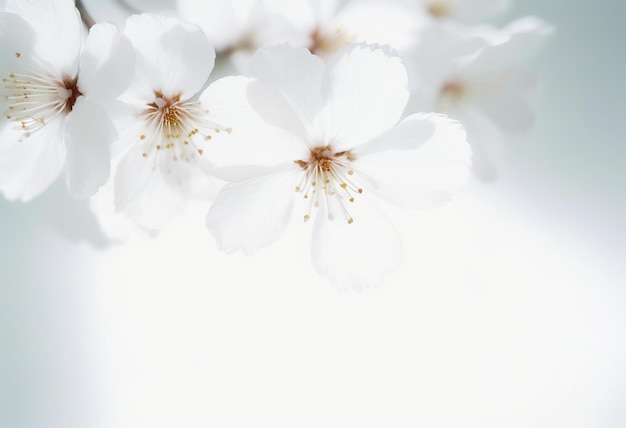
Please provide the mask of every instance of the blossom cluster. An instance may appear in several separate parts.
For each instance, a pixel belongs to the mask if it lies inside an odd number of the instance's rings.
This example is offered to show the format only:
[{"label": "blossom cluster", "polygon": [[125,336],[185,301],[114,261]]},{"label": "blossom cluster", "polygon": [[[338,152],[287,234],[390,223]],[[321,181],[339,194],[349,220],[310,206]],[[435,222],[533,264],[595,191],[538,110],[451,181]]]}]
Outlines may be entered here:
[{"label": "blossom cluster", "polygon": [[477,177],[492,177],[497,169],[494,157],[499,135],[529,129],[534,117],[526,99],[537,84],[537,78],[522,65],[540,50],[553,28],[535,17],[524,17],[501,29],[485,23],[508,7],[507,0],[176,0],[176,15],[143,13],[131,15],[122,28],[102,21],[88,28],[72,0],[7,0],[0,3],[0,192],[9,200],[28,201],[40,194],[64,171],[70,196],[89,199],[112,179],[116,211],[151,229],[159,229],[183,212],[186,200],[201,197],[207,201],[206,225],[222,251],[251,254],[274,243],[294,216],[312,227],[311,254],[315,269],[342,287],[362,288],[381,283],[385,274],[397,268],[402,253],[399,235],[376,202],[381,200],[404,208],[433,207],[446,202],[468,179],[471,157]]}]

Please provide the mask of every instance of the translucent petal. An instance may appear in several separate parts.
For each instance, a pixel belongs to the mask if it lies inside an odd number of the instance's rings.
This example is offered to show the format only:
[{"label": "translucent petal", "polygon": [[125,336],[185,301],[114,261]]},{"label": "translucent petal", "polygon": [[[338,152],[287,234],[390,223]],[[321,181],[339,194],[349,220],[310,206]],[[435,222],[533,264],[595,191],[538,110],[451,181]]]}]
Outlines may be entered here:
[{"label": "translucent petal", "polygon": [[251,31],[251,19],[259,2],[258,0],[241,0],[235,1],[213,0],[205,0],[201,1],[193,0],[177,0],[177,7],[181,17],[187,21],[200,26],[204,31],[210,41],[218,51],[223,50],[241,41],[247,32]]},{"label": "translucent petal", "polygon": [[114,99],[126,90],[133,77],[135,58],[134,51],[130,43],[113,24],[99,23],[92,27],[86,40],[80,58],[80,75],[78,84],[81,92],[91,98],[96,97],[100,99]]},{"label": "translucent petal", "polygon": [[354,44],[343,49],[330,59],[324,75],[323,90],[329,126],[325,142],[331,144],[337,150],[347,150],[376,137],[396,124],[399,120],[408,100],[408,81],[406,68],[398,56],[394,55],[387,47],[380,47],[376,45]]},{"label": "translucent petal", "polygon": [[509,69],[513,66],[524,63],[536,55],[543,47],[554,31],[553,27],[537,18],[528,16],[512,23],[500,32],[495,33],[495,37],[492,37],[491,44],[481,49],[462,71],[464,76],[470,77],[486,73],[501,71]]},{"label": "translucent petal", "polygon": [[47,189],[60,174],[65,162],[66,151],[64,144],[64,133],[65,115],[49,122],[42,128],[26,137],[23,131],[14,129],[15,124],[9,121],[0,132],[0,190],[7,199],[14,200],[28,201],[37,196]]},{"label": "translucent petal", "polygon": [[477,98],[472,100],[472,104],[486,115],[497,127],[503,131],[511,133],[519,133],[527,131],[532,127],[535,121],[534,114],[527,103],[521,96],[512,94],[501,94],[497,96]]},{"label": "translucent petal", "polygon": [[[382,198],[396,205],[407,208],[425,208],[437,206],[449,200],[452,193],[468,180],[471,152],[464,129],[459,123],[441,115],[423,115],[417,114],[409,117],[392,130],[384,134],[374,143],[378,149],[388,145],[388,150],[369,151],[361,155],[355,150],[356,159],[353,164],[355,172],[355,180],[363,176],[368,183],[363,185],[364,191],[372,191]],[[434,125],[434,134],[429,139],[426,131],[431,129],[423,127],[422,121],[427,121]]]},{"label": "translucent petal", "polygon": [[110,172],[110,146],[116,135],[116,131],[105,110],[95,102],[84,97],[80,97],[75,104],[66,124],[66,136],[65,143],[67,150],[66,180],[69,194],[74,198],[81,199],[87,198],[96,193],[99,188],[107,182]]},{"label": "translucent petal", "polygon": [[67,76],[71,78],[75,77],[78,69],[79,54],[84,36],[84,31],[79,13],[75,8],[73,0],[6,0],[6,10],[20,16],[36,30],[37,35],[34,54],[46,63],[46,68],[56,76]]},{"label": "translucent petal", "polygon": [[158,91],[169,97],[179,95],[181,100],[187,100],[201,90],[205,84],[214,66],[215,52],[213,48],[202,31],[198,28],[174,18],[166,18],[148,14],[130,16],[126,23],[125,33],[136,50],[136,56],[135,78],[129,90],[130,95],[140,100],[154,100],[154,92]]},{"label": "translucent petal", "polygon": [[[292,125],[302,130],[300,122],[293,116],[293,112],[287,104],[279,101],[284,99],[276,90],[255,80],[241,76],[230,76],[215,81],[201,95],[200,100],[209,111],[211,119],[231,129],[231,133],[222,133],[214,136],[209,155],[215,165],[223,166],[234,165],[275,165],[300,159],[308,155],[308,150],[301,140],[279,128],[268,126],[266,119],[270,116],[277,119],[287,129]],[[261,111],[254,109],[251,104],[251,99]],[[259,92],[262,87],[268,91]],[[287,120],[291,111],[291,121]]]},{"label": "translucent petal", "polygon": [[142,226],[152,229],[159,229],[183,213],[186,207],[189,189],[184,180],[184,171],[180,168],[169,171],[163,168],[163,156],[158,157],[160,153],[155,151],[149,152],[149,156],[144,157],[142,153],[144,147],[136,143],[119,164],[116,173],[114,185],[114,200],[116,211],[125,213]]},{"label": "translucent petal", "polygon": [[294,164],[288,164],[283,166],[267,169],[265,174],[225,185],[216,198],[207,216],[206,225],[216,240],[221,251],[230,252],[241,250],[246,254],[252,254],[274,242],[283,231],[291,217],[297,179],[297,175],[302,171]]},{"label": "translucent petal", "polygon": [[253,58],[250,67],[250,75],[276,88],[301,122],[308,141],[314,140],[317,132],[313,125],[315,119],[322,107],[322,98],[320,92],[324,70],[324,65],[321,59],[313,55],[306,49],[296,49],[286,45],[280,45],[267,48],[259,49]]},{"label": "translucent petal", "polygon": [[[402,244],[399,234],[383,213],[374,205],[368,202],[366,198],[361,198],[351,206],[351,215],[355,221],[351,224],[337,218],[330,220],[325,216],[317,215],[313,229],[313,233],[311,245],[311,256],[314,267],[321,274],[327,277],[340,289],[360,290],[382,285],[385,274],[389,273],[397,269],[402,259]],[[329,198],[330,203],[334,202],[335,198]]]}]

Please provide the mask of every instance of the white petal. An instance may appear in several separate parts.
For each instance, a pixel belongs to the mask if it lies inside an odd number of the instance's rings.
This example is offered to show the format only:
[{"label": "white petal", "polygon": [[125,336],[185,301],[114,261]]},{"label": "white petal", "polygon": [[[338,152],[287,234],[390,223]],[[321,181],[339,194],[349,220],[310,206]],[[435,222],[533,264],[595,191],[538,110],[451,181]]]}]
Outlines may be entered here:
[{"label": "white petal", "polygon": [[[467,181],[470,163],[471,151],[466,139],[465,131],[459,123],[441,115],[422,115],[418,114],[409,117],[390,132],[384,134],[374,143],[378,149],[390,145],[390,150],[370,151],[362,155],[355,151],[356,158],[354,162],[355,180],[362,176],[370,182],[363,185],[364,191],[372,191],[382,198],[401,207],[414,208],[438,206],[450,199],[451,194]],[[434,125],[435,131],[431,138],[424,139],[426,129],[420,122],[425,120]]]},{"label": "white petal", "polygon": [[418,29],[416,20],[409,9],[401,2],[384,2],[376,0],[357,0],[349,3],[344,7],[333,21],[333,26],[339,29],[343,29],[347,34],[353,36],[353,41],[363,41],[370,43],[388,44],[400,51],[406,49],[415,43],[415,35]]},{"label": "white petal", "polygon": [[409,96],[407,72],[399,57],[391,53],[388,47],[380,47],[376,45],[354,44],[343,49],[330,59],[324,76],[323,89],[330,126],[327,137],[329,143],[337,150],[348,150],[379,135],[390,128],[398,122],[405,107]]},{"label": "white petal", "polygon": [[537,55],[554,32],[554,28],[537,18],[528,16],[512,23],[493,37],[492,44],[479,51],[473,59],[463,71],[464,76],[473,76],[485,73],[501,71],[518,64],[522,64]]},{"label": "white petal", "polygon": [[79,55],[84,35],[80,14],[76,9],[72,0],[6,0],[6,10],[19,15],[36,30],[37,36],[34,54],[53,68],[48,70],[57,76],[67,75],[72,78],[77,74]]},{"label": "white petal", "polygon": [[[361,198],[351,208],[350,213],[354,220],[352,225],[338,219],[330,221],[325,215],[317,215],[314,226],[311,247],[311,255],[314,266],[317,271],[328,278],[340,289],[348,289],[359,290],[381,285],[385,275],[397,269],[401,261],[402,255],[402,244],[399,234],[383,213],[374,205],[367,202],[367,198]],[[330,198],[331,203],[336,198]]]},{"label": "white petal", "polygon": [[136,60],[135,79],[128,91],[139,100],[154,99],[154,91],[159,91],[169,97],[180,95],[180,100],[186,100],[201,90],[208,78],[214,66],[215,52],[213,48],[202,31],[198,28],[173,18],[166,18],[148,14],[130,16],[126,23],[125,34],[133,45],[137,55]]},{"label": "white petal", "polygon": [[232,252],[240,249],[246,254],[252,254],[274,242],[283,231],[291,217],[297,179],[301,169],[295,165],[288,164],[283,166],[267,169],[265,174],[225,185],[216,198],[207,216],[206,225],[215,238],[220,249],[226,252]]},{"label": "white petal", "polygon": [[217,50],[223,50],[237,43],[251,30],[251,18],[259,0],[239,0],[235,1],[213,0],[205,0],[201,1],[193,0],[177,0],[177,6],[181,17],[187,21],[198,25],[202,28],[210,41],[214,45]]},{"label": "white petal", "polygon": [[250,67],[249,74],[263,82],[272,85],[279,91],[300,121],[309,140],[313,139],[317,135],[313,125],[315,118],[323,106],[320,92],[324,67],[322,60],[305,49],[296,49],[284,44],[271,47],[259,49],[253,58]]},{"label": "white petal", "polygon": [[116,173],[114,185],[114,201],[116,211],[125,213],[142,226],[152,229],[159,229],[183,213],[186,207],[186,202],[190,195],[192,184],[187,180],[190,170],[196,170],[192,168],[183,168],[190,165],[186,164],[181,168],[174,168],[168,172],[163,153],[151,151],[148,157],[143,157],[142,152],[145,148],[137,142],[119,164]]},{"label": "white petal", "polygon": [[437,116],[432,114],[419,113],[409,116],[397,125],[376,138],[355,148],[352,153],[358,158],[377,152],[388,150],[408,150],[417,149],[435,135]]},{"label": "white petal", "polygon": [[479,109],[499,128],[504,132],[515,133],[519,133],[527,131],[533,126],[535,120],[534,115],[527,103],[521,96],[517,95],[502,94],[497,96],[472,99],[472,104]]},{"label": "white petal", "polygon": [[61,116],[54,120],[49,122],[41,129],[26,137],[22,131],[13,129],[14,123],[10,122],[0,131],[0,190],[7,199],[14,200],[28,201],[37,196],[47,189],[60,174],[65,162],[64,132],[65,116]]},{"label": "white petal", "polygon": [[114,99],[126,90],[133,77],[135,57],[132,46],[114,25],[106,23],[99,23],[92,27],[86,40],[80,58],[80,74],[78,84],[81,92],[91,98],[96,97],[103,99]]},{"label": "white petal", "polygon": [[[216,81],[207,88],[200,97],[202,104],[209,110],[211,119],[233,131],[229,133],[221,133],[214,136],[209,154],[214,164],[222,166],[233,165],[275,165],[300,159],[308,154],[306,147],[302,142],[282,130],[269,126],[249,102],[249,96],[257,101],[265,116],[272,115],[284,121],[290,111],[292,115],[292,124],[300,124],[293,115],[293,111],[283,102],[277,110],[272,109],[278,104],[271,99],[282,99],[281,95],[275,90],[252,79],[241,76],[229,76]],[[268,90],[261,93],[258,89],[262,87]]]},{"label": "white petal", "polygon": [[84,97],[80,97],[75,104],[66,124],[66,138],[65,143],[67,150],[66,180],[69,194],[74,198],[81,199],[90,197],[103,185],[107,182],[110,172],[110,146],[116,135],[116,131],[105,110],[95,102]]},{"label": "white petal", "polygon": [[0,13],[0,69],[3,75],[6,72],[19,72],[32,68],[32,62],[34,58],[33,53],[36,37],[34,28],[29,23],[19,16],[11,13]]}]

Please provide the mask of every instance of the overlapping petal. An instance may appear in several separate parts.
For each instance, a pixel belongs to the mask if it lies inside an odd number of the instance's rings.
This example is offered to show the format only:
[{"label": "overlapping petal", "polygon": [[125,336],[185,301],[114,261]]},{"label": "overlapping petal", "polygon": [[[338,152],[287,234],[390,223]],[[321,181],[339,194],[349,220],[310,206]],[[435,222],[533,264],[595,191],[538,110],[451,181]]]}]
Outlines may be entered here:
[{"label": "overlapping petal", "polygon": [[216,198],[207,216],[206,223],[217,242],[220,249],[226,252],[241,250],[247,254],[252,254],[274,242],[282,232],[291,218],[293,204],[295,197],[295,185],[300,170],[295,164],[288,164],[267,169],[253,177],[225,185]]},{"label": "overlapping petal", "polygon": [[204,34],[199,28],[185,23],[177,19],[160,17],[149,14],[133,15],[127,20],[124,32],[137,52],[135,72],[135,78],[129,89],[129,95],[138,100],[153,100],[154,92],[158,91],[170,97],[179,95],[181,99],[186,100],[200,91],[205,84],[213,68],[215,59],[215,51]]},{"label": "overlapping petal", "polygon": [[438,206],[448,201],[452,193],[462,186],[468,179],[471,153],[464,128],[457,122],[442,115],[428,114],[415,114],[407,118],[397,126],[363,147],[353,151],[356,158],[354,165],[357,174],[367,177],[372,191],[382,198],[396,205],[407,208],[428,208]]},{"label": "overlapping petal", "polygon": [[89,99],[82,97],[75,104],[71,114],[67,119],[65,141],[67,152],[66,180],[68,192],[72,197],[80,199],[88,198],[107,182],[110,174],[110,143],[116,136],[116,131],[104,108],[97,103]]},{"label": "overlapping petal", "polygon": [[406,105],[409,96],[407,71],[400,58],[390,51],[388,47],[380,47],[376,45],[353,44],[338,52],[328,63],[324,74],[323,87],[327,128],[323,124],[319,125],[326,134],[323,139],[339,150],[349,150],[389,129],[398,122]]},{"label": "overlapping petal", "polygon": [[106,23],[98,23],[91,28],[84,44],[80,57],[80,75],[79,84],[81,92],[88,97],[102,99],[113,99],[122,94],[126,89],[132,80],[135,60],[134,52],[131,44],[114,25]]},{"label": "overlapping petal", "polygon": [[20,131],[14,129],[14,123],[7,123],[0,133],[0,190],[7,199],[13,200],[28,201],[43,192],[59,175],[65,163],[66,151],[62,137],[64,130],[65,118],[60,118],[50,122],[43,128],[27,137]]},{"label": "overlapping petal", "polygon": [[46,68],[58,76],[65,74],[72,78],[76,75],[78,68],[79,53],[81,48],[84,35],[84,31],[79,13],[76,9],[72,0],[6,0],[6,11],[17,14],[32,26],[37,31],[37,35],[34,48],[34,53],[39,60],[45,63]]}]

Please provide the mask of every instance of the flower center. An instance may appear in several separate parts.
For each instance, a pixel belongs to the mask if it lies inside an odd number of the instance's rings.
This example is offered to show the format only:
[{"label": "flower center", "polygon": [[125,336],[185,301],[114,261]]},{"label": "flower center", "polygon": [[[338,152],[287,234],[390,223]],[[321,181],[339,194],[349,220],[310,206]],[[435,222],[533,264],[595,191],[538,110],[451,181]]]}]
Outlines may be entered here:
[{"label": "flower center", "polygon": [[438,111],[443,112],[448,111],[450,106],[459,102],[467,95],[467,90],[466,86],[462,83],[457,82],[453,81],[448,81],[440,88]]},{"label": "flower center", "polygon": [[304,174],[295,191],[303,195],[304,199],[308,200],[308,207],[303,219],[306,223],[310,218],[312,209],[319,207],[320,199],[324,197],[327,207],[329,220],[333,220],[335,216],[333,210],[334,204],[330,204],[332,197],[336,201],[348,223],[352,224],[353,220],[348,211],[346,201],[353,204],[355,195],[363,192],[362,188],[355,184],[353,179],[354,171],[349,164],[355,159],[350,151],[335,152],[330,145],[320,146],[310,150],[310,156],[308,160],[299,160],[295,162],[304,170]]},{"label": "flower center", "polygon": [[451,0],[434,0],[429,2],[427,6],[427,10],[429,14],[435,18],[439,19],[444,17],[450,14],[452,7]]},{"label": "flower center", "polygon": [[322,55],[332,54],[350,42],[354,41],[355,37],[349,34],[343,29],[338,27],[333,29],[325,29],[321,27],[317,27],[310,35],[311,43],[309,48],[310,52],[316,55]]},{"label": "flower center", "polygon": [[[65,76],[59,79],[45,72],[36,72],[23,74],[10,72],[3,77],[0,86],[4,98],[8,103],[8,107],[3,113],[7,119],[17,123],[16,129],[22,129],[27,137],[42,128],[49,122],[60,115],[66,115],[71,112],[78,98],[82,95],[78,87],[77,78]],[[17,59],[22,55],[16,54]]]},{"label": "flower center", "polygon": [[175,162],[182,160],[188,163],[198,155],[203,155],[203,150],[199,140],[206,141],[211,139],[211,132],[218,133],[222,131],[231,132],[233,130],[206,118],[209,112],[199,101],[181,101],[179,93],[170,98],[157,91],[155,91],[155,101],[147,105],[142,115],[146,125],[145,130],[138,139],[146,145],[142,157],[148,158],[149,154],[163,151],[167,153],[168,158]]}]

